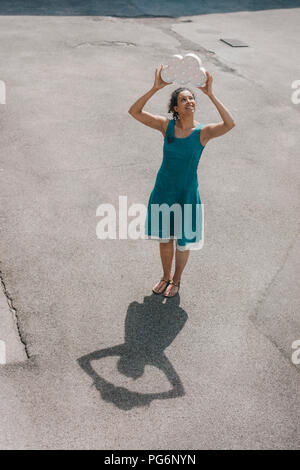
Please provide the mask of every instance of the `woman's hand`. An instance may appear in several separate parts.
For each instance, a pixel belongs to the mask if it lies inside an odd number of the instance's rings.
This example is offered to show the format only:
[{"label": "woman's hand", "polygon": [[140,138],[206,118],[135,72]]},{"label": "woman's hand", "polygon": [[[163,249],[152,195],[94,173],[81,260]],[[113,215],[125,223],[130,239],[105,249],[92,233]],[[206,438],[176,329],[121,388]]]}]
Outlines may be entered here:
[{"label": "woman's hand", "polygon": [[158,90],[169,84],[174,83],[172,82],[165,82],[161,77],[161,71],[163,67],[163,65],[161,65],[159,72],[158,69],[155,69],[155,79],[153,87],[156,90]]},{"label": "woman's hand", "polygon": [[205,86],[201,87],[196,87],[199,89],[205,94],[209,96],[213,94],[212,89],[212,84],[213,80],[212,75],[210,75],[208,71],[206,71],[207,79]]}]

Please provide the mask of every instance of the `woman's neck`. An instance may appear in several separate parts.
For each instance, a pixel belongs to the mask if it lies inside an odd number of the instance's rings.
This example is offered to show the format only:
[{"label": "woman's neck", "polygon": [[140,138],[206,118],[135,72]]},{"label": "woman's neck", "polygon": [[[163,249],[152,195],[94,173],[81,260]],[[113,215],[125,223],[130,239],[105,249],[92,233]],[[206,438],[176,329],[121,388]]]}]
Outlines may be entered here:
[{"label": "woman's neck", "polygon": [[177,127],[181,128],[183,130],[188,130],[195,127],[196,125],[194,121],[193,117],[192,117],[188,119],[178,119],[177,122]]}]

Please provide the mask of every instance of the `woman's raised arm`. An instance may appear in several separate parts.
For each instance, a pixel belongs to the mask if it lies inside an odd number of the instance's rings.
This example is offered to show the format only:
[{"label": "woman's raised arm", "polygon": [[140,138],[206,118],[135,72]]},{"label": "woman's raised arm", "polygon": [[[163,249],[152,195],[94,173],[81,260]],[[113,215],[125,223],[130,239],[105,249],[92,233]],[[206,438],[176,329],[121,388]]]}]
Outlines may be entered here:
[{"label": "woman's raised arm", "polygon": [[212,90],[212,76],[207,71],[206,73],[208,78],[205,87],[197,87],[209,97],[214,104],[218,111],[223,121],[219,123],[215,123],[204,125],[201,131],[203,141],[205,145],[211,139],[223,135],[229,131],[235,126],[235,122],[232,115],[230,113],[226,108],[218,99],[214,94]]},{"label": "woman's raised arm", "polygon": [[143,111],[143,108],[148,100],[160,89],[169,84],[171,84],[163,81],[160,74],[163,67],[162,64],[160,70],[155,69],[155,80],[153,85],[151,89],[142,96],[132,105],[128,111],[134,118],[146,125],[150,127],[158,130],[162,132],[163,131],[163,127],[167,120],[165,117],[156,115]]}]

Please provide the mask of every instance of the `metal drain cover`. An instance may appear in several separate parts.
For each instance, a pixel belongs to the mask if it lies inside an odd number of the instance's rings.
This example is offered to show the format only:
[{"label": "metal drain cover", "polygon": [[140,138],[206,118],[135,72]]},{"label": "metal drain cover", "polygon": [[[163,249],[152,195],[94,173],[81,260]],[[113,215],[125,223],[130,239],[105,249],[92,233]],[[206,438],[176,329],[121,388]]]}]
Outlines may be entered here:
[{"label": "metal drain cover", "polygon": [[221,38],[220,40],[228,44],[233,47],[250,47],[245,43],[243,42],[238,39],[233,38],[227,39],[229,38],[223,39],[225,38]]}]

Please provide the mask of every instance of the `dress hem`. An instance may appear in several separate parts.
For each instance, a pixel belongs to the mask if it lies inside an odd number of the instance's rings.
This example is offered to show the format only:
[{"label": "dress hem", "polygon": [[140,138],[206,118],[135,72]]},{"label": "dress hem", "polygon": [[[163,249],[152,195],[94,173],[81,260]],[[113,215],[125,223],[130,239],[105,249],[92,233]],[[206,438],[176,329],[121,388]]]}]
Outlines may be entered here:
[{"label": "dress hem", "polygon": [[[179,251],[195,250],[199,250],[203,248],[204,242],[204,234],[202,229],[202,238],[200,241],[196,242],[190,242],[183,246],[179,245],[176,241],[176,246]],[[167,243],[170,240],[178,240],[178,238],[174,236],[171,236],[167,238],[163,238],[158,236],[150,235],[144,235],[142,238],[146,240],[154,240],[159,241],[163,243]]]}]

